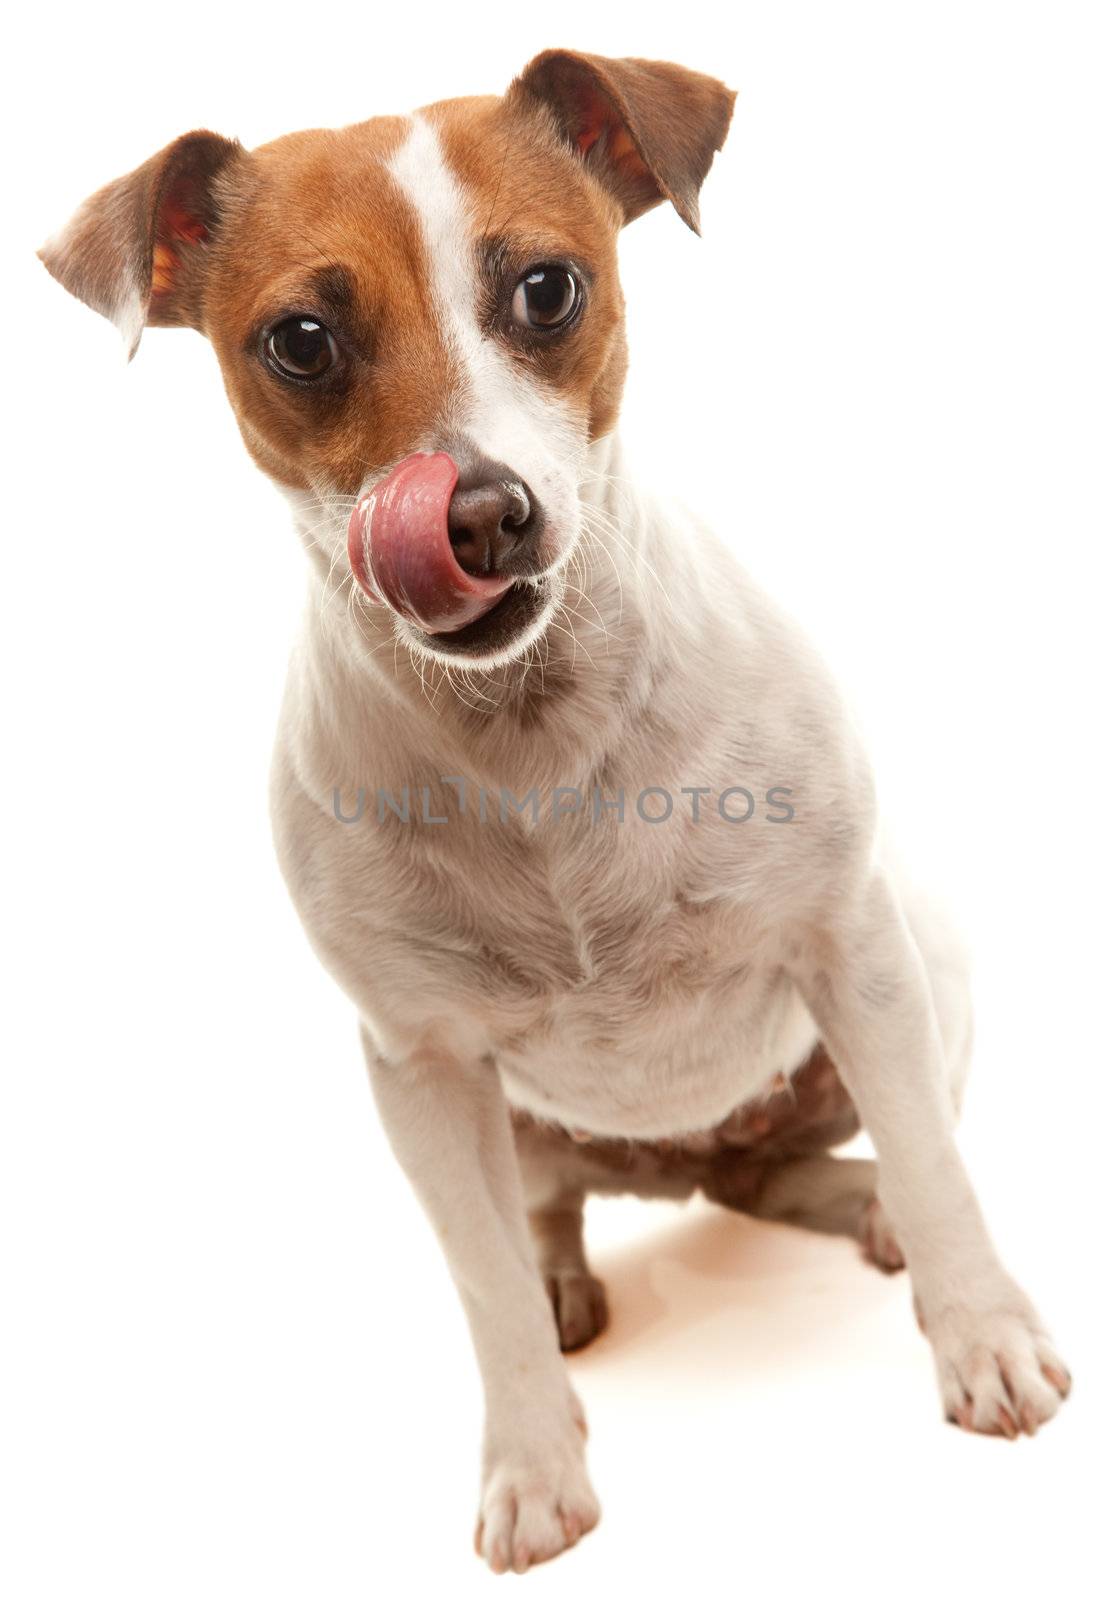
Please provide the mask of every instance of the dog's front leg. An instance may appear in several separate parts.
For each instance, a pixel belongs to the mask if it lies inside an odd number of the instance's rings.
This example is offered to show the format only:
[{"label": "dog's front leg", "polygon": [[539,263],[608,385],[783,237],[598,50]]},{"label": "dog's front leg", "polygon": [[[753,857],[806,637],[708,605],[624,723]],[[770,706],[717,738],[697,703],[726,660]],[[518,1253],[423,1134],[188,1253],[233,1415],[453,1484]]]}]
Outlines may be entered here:
[{"label": "dog's front leg", "polygon": [[945,1410],[949,1419],[985,1433],[1031,1431],[1055,1413],[1071,1382],[1028,1298],[1004,1269],[991,1241],[952,1134],[952,1113],[938,1028],[925,966],[888,881],[877,874],[833,923],[812,939],[800,982],[829,1049],[875,1145],[880,1163],[880,1195],[910,1268],[919,1318],[933,1347]]},{"label": "dog's front leg", "polygon": [[495,1571],[519,1570],[554,1556],[594,1526],[600,1512],[584,1466],[585,1423],[560,1353],[553,1313],[538,1271],[529,1234],[507,1103],[493,1065],[426,1051],[390,1061],[381,1056],[364,1028],[363,1041],[376,1100],[392,1146],[437,1232],[466,1311],[483,1384],[486,1413],[482,1492],[476,1547]]}]

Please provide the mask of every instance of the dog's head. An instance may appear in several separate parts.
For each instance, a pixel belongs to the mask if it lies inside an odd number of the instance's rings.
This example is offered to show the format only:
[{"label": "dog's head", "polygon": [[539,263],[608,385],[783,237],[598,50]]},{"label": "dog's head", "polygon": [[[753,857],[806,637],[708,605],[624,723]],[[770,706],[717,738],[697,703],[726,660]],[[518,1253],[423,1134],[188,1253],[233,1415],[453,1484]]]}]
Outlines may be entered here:
[{"label": "dog's head", "polygon": [[209,132],[191,132],[90,199],[40,254],[67,289],[118,324],[132,353],[145,326],[193,326],[211,338],[246,445],[260,467],[291,494],[320,558],[329,565],[346,550],[365,605],[380,610],[413,649],[464,664],[490,665],[522,652],[547,626],[562,588],[561,574],[580,536],[579,491],[587,446],[612,429],[627,363],[615,244],[619,227],[664,199],[696,230],[699,188],[727,131],[735,96],[717,81],[673,65],[549,50],[534,59],[504,96],[443,101],[414,115],[292,135],[252,151]]}]

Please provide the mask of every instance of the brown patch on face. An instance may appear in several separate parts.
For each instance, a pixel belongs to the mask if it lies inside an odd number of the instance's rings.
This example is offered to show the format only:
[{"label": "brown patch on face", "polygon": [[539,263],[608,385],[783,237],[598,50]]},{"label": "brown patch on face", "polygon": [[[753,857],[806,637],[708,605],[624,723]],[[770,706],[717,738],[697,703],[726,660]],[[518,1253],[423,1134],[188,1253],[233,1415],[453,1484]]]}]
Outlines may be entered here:
[{"label": "brown patch on face", "polygon": [[[228,201],[227,223],[214,254],[204,321],[222,365],[226,385],[250,452],[266,472],[295,488],[327,483],[338,492],[354,495],[374,469],[390,467],[427,437],[455,378],[450,356],[440,340],[427,281],[427,266],[415,213],[385,167],[408,130],[405,118],[382,118],[339,131],[318,131],[290,136],[256,151]],[[337,369],[315,384],[288,383],[261,360],[260,340],[269,327],[300,313],[329,327],[341,353]]]}]

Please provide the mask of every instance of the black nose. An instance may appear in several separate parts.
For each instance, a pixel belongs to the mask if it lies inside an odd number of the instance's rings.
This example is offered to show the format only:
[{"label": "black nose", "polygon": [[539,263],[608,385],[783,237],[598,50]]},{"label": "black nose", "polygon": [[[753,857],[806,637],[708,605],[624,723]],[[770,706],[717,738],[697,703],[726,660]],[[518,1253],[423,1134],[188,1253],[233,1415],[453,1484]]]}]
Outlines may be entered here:
[{"label": "black nose", "polygon": [[523,552],[535,533],[539,518],[536,504],[527,486],[504,465],[490,461],[478,461],[462,470],[448,508],[448,526],[451,545],[459,565],[474,576],[499,575],[508,570],[515,557]]}]

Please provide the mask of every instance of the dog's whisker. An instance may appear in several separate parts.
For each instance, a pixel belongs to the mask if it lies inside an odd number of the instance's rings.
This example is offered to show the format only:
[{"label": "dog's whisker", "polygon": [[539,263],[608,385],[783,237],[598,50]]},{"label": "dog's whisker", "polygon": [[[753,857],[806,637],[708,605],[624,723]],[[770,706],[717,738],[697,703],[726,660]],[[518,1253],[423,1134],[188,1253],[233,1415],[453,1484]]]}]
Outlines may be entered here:
[{"label": "dog's whisker", "polygon": [[[559,616],[562,621],[563,631],[569,634],[572,639],[574,648],[578,647],[584,654],[593,669],[598,670],[599,664],[592,656],[578,636],[570,620],[571,614],[567,606],[562,601],[558,608]],[[575,676],[575,657],[573,648],[571,675]]]}]

